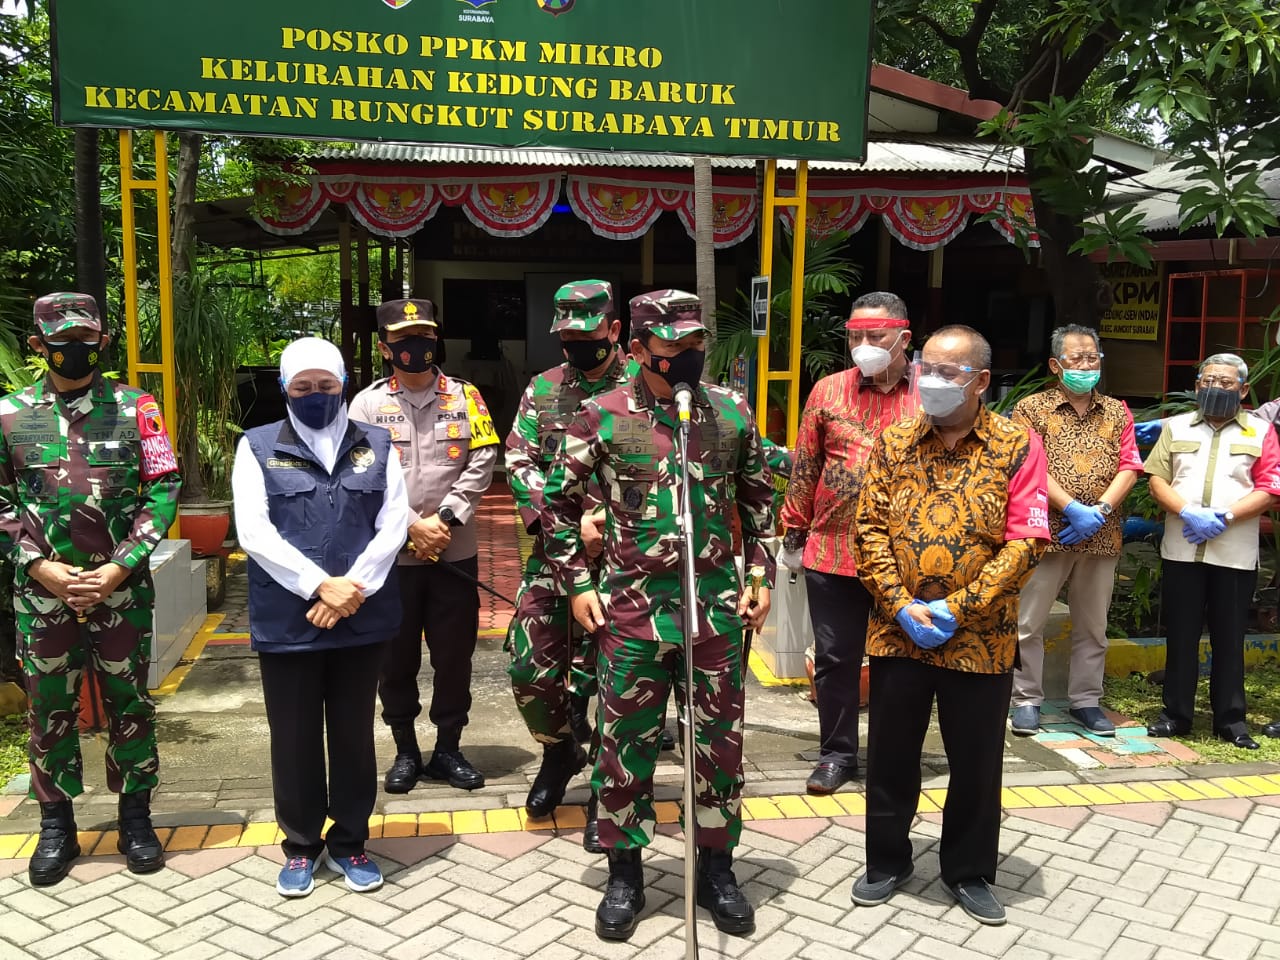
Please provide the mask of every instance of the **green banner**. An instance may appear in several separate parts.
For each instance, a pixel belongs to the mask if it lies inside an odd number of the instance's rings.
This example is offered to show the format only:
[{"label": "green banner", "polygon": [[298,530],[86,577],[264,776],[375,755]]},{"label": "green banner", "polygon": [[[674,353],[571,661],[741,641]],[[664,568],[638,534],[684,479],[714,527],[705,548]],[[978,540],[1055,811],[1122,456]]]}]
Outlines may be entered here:
[{"label": "green banner", "polygon": [[179,130],[292,137],[848,160],[864,159],[873,0],[424,0],[230,0],[195,4],[158,0],[56,0],[53,7],[56,115],[63,125]]}]

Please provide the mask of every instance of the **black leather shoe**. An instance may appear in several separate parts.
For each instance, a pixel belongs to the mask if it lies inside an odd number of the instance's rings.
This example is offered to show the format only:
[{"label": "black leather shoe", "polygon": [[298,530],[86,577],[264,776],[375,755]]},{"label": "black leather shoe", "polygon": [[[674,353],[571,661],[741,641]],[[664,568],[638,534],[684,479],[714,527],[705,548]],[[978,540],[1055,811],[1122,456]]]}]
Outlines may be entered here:
[{"label": "black leather shoe", "polygon": [[676,748],[675,736],[664,726],[661,730],[659,736],[659,747],[660,751],[670,751]]},{"label": "black leather shoe", "polygon": [[609,878],[605,895],[597,909],[595,929],[598,937],[605,940],[624,941],[631,937],[637,925],[639,912],[644,909],[643,874],[640,848],[608,850]]},{"label": "black leather shoe", "polygon": [[58,883],[67,875],[73,862],[81,854],[71,800],[40,804],[42,816],[39,840],[29,862],[29,879],[33,886],[50,886]]},{"label": "black leather shoe", "polygon": [[829,761],[823,761],[816,766],[806,782],[806,789],[810,794],[823,795],[832,793],[840,787],[857,776],[858,770],[857,765],[847,766]]},{"label": "black leather shoe", "polygon": [[1174,737],[1183,736],[1189,733],[1189,728],[1182,728],[1178,726],[1171,720],[1165,718],[1161,718],[1147,727],[1147,735],[1153,737]]},{"label": "black leather shoe", "polygon": [[588,757],[575,740],[568,740],[544,746],[542,762],[526,800],[526,810],[531,817],[542,818],[552,813],[563,799],[568,782],[585,766]]},{"label": "black leather shoe", "polygon": [[1272,738],[1280,738],[1280,720],[1276,720],[1264,726],[1261,732],[1266,736]]},{"label": "black leather shoe", "polygon": [[589,715],[589,697],[571,694],[569,698],[569,725],[573,738],[577,743],[585,745],[591,741],[592,731]]},{"label": "black leather shoe", "polygon": [[1261,747],[1252,737],[1247,734],[1234,734],[1229,731],[1225,731],[1216,733],[1217,738],[1234,746],[1240,749],[1249,750],[1257,750]]},{"label": "black leather shoe", "polygon": [[483,775],[468,762],[460,750],[442,751],[438,749],[433,752],[429,762],[423,768],[423,772],[429,779],[446,781],[453,787],[469,791],[481,788],[486,784]]},{"label": "black leather shoe", "polygon": [[871,881],[869,873],[865,874],[854,883],[851,893],[851,899],[853,903],[862,906],[874,906],[887,902],[895,890],[910,879],[913,874],[913,867],[908,867],[904,872],[878,881]]},{"label": "black leather shoe", "polygon": [[732,867],[732,852],[701,847],[698,854],[697,904],[709,910],[716,926],[721,932],[742,935],[750,934],[755,928],[754,909],[738,886]]},{"label": "black leather shoe", "polygon": [[416,738],[414,727],[410,725],[396,725],[391,728],[397,751],[395,758],[384,779],[384,788],[387,793],[398,794],[408,793],[423,777],[421,753]]},{"label": "black leather shoe", "polygon": [[586,823],[584,828],[582,844],[584,850],[589,853],[600,854],[605,852],[599,838],[598,809],[598,799],[596,793],[592,791],[586,809]]},{"label": "black leather shoe", "polygon": [[963,881],[954,885],[948,885],[948,889],[966,913],[974,919],[985,925],[1003,925],[1006,921],[1005,911],[984,879],[979,878],[971,881]]},{"label": "black leather shoe", "polygon": [[164,863],[163,848],[152,826],[150,815],[150,790],[119,795],[118,808],[119,839],[117,843],[118,851],[126,856],[128,871],[137,874],[145,874],[160,870]]}]

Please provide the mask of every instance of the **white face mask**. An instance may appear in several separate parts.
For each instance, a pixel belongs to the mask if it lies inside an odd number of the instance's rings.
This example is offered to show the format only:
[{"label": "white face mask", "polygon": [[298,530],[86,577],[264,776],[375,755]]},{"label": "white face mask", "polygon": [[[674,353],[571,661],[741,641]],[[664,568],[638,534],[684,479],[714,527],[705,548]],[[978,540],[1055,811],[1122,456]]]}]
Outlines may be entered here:
[{"label": "white face mask", "polygon": [[864,343],[851,350],[851,359],[864,377],[874,377],[888,368],[892,361],[892,355],[890,351],[883,348]]},{"label": "white face mask", "polygon": [[967,385],[956,384],[935,374],[920,377],[917,383],[922,408],[926,414],[932,418],[944,418],[952,414],[964,404],[966,397],[965,389]]}]

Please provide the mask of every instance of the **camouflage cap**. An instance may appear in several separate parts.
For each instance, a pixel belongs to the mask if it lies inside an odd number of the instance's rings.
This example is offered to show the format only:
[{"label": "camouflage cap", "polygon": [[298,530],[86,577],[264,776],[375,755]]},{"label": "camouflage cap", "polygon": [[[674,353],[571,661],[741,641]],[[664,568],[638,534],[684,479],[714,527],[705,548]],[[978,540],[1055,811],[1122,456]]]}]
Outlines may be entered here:
[{"label": "camouflage cap", "polygon": [[52,293],[39,298],[34,302],[33,312],[36,329],[41,337],[49,338],[71,328],[82,327],[101,332],[102,326],[97,303],[91,295],[77,293]]},{"label": "camouflage cap", "polygon": [[400,299],[382,302],[376,309],[377,324],[380,331],[391,332],[417,325],[426,325],[437,326],[435,305],[432,301],[425,299]]},{"label": "camouflage cap", "polygon": [[554,297],[555,311],[551,332],[555,333],[563,330],[592,331],[598,328],[602,321],[610,320],[614,312],[612,284],[602,280],[582,280],[566,284],[558,289]]},{"label": "camouflage cap", "polygon": [[691,333],[707,331],[701,319],[701,303],[698,297],[685,291],[667,289],[645,293],[630,299],[630,313],[632,337],[646,332],[665,340],[676,340]]}]

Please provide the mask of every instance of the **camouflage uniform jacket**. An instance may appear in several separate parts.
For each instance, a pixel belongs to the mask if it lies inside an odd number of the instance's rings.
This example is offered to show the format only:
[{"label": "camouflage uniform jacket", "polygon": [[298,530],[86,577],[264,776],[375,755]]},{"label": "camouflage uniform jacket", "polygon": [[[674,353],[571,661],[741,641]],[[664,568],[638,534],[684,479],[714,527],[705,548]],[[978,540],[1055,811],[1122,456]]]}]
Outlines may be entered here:
[{"label": "camouflage uniform jacket", "polygon": [[[603,376],[592,382],[568,362],[535,376],[524,393],[511,431],[507,438],[505,460],[511,489],[525,529],[536,538],[524,572],[524,589],[535,585],[553,594],[560,593],[547,566],[540,521],[543,505],[543,491],[548,471],[566,429],[586,400],[625,384],[628,379],[624,357],[619,349]],[[598,487],[592,483],[586,508],[590,509],[601,502]]]},{"label": "camouflage uniform jacket", "polygon": [[[675,436],[675,410],[670,401],[658,401],[639,375],[628,384],[585,403],[581,414],[569,426],[546,481],[542,519],[548,563],[559,582],[574,596],[594,587],[580,539],[579,525],[589,480],[594,476],[599,480],[607,511],[599,590],[610,632],[619,637],[681,643],[680,533],[677,527],[679,469]],[[764,543],[774,530],[770,476],[753,416],[742,395],[724,388],[701,384],[696,396],[690,440],[691,499],[700,636],[720,635],[743,628],[736,611],[740,588],[735,566],[729,517],[736,508],[740,511],[747,565],[764,565],[768,583],[772,583],[775,561]]]},{"label": "camouflage uniform jacket", "polygon": [[[17,571],[17,587],[26,581],[26,568],[37,559],[49,559],[88,568],[111,560],[131,570],[143,566],[172,523],[176,514],[180,480],[156,400],[135,387],[117,384],[98,375],[87,393],[65,404],[46,380],[0,399],[0,530]],[[20,611],[24,603],[21,588],[15,594]]]}]

